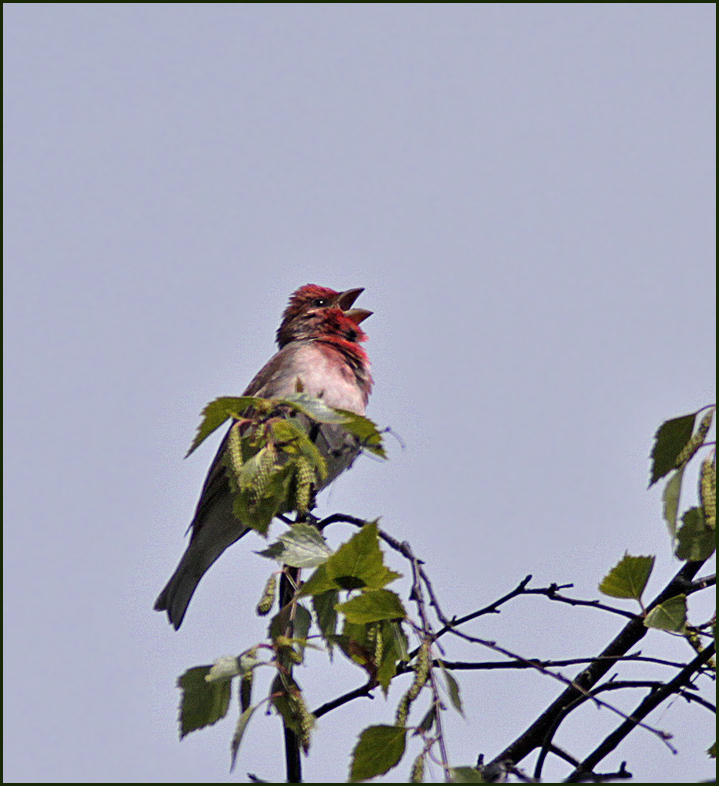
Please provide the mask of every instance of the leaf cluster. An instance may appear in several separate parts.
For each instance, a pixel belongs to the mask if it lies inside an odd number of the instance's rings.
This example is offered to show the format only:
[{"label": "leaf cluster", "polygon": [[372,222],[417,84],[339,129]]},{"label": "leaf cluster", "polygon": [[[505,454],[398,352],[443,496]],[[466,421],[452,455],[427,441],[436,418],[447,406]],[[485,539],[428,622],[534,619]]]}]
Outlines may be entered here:
[{"label": "leaf cluster", "polygon": [[330,408],[320,400],[299,391],[285,398],[269,399],[250,396],[217,398],[204,408],[201,422],[188,452],[188,457],[208,436],[230,419],[232,423],[224,442],[222,460],[226,468],[233,494],[233,513],[247,526],[265,536],[274,517],[293,511],[306,514],[312,508],[316,491],[320,489],[327,477],[327,463],[311,438],[312,429],[324,425],[340,426],[355,437],[359,447],[385,459],[381,433],[371,420],[357,414]]},{"label": "leaf cluster", "polygon": [[[682,525],[677,529],[682,483],[686,467],[704,445],[716,410],[713,406],[708,408],[695,432],[694,428],[699,411],[666,421],[657,430],[651,456],[651,485],[672,472],[663,492],[664,518],[673,543],[676,557],[681,560],[698,562],[706,560],[714,553],[716,546],[716,509],[715,492],[716,482],[715,449],[701,464],[699,488],[699,505],[687,509],[681,516]],[[613,597],[638,600],[644,614],[645,626],[677,633],[686,633],[687,603],[685,594],[679,594],[664,601],[645,613],[642,603],[642,596],[653,569],[655,558],[651,556],[630,556],[627,552],[598,585],[603,594]]]},{"label": "leaf cluster", "polygon": [[[422,782],[427,762],[438,763],[449,782],[492,782],[509,773],[528,781],[517,765],[530,749],[541,748],[533,780],[540,780],[543,761],[553,748],[552,737],[562,720],[587,699],[620,714],[624,720],[614,736],[618,739],[640,725],[662,737],[663,733],[646,726],[641,719],[667,697],[677,693],[686,697],[693,677],[713,668],[713,645],[705,648],[701,640],[712,623],[690,624],[688,606],[692,575],[714,551],[715,511],[715,451],[702,459],[699,477],[699,503],[681,513],[680,499],[685,469],[706,444],[715,408],[709,408],[696,426],[701,411],[665,422],[657,431],[651,457],[651,485],[668,476],[663,495],[663,511],[675,555],[687,565],[651,603],[643,600],[656,557],[624,555],[599,584],[601,594],[638,603],[639,613],[622,611],[595,601],[574,601],[559,594],[557,584],[542,590],[528,589],[529,576],[515,590],[484,609],[450,620],[442,614],[429,582],[407,544],[399,544],[379,529],[377,521],[365,522],[354,536],[333,551],[322,534],[322,526],[334,520],[352,521],[352,517],[333,517],[318,523],[307,514],[314,489],[323,481],[323,460],[309,438],[312,423],[342,424],[369,450],[382,456],[381,435],[369,420],[334,410],[300,392],[289,399],[270,401],[250,397],[218,399],[207,407],[191,451],[229,418],[233,420],[227,440],[225,461],[232,471],[238,514],[254,517],[252,527],[265,534],[274,515],[289,510],[297,511],[296,521],[259,555],[279,564],[262,591],[257,614],[271,614],[267,638],[240,655],[188,670],[177,682],[181,690],[180,737],[227,716],[236,684],[240,710],[230,748],[233,767],[246,729],[258,707],[271,706],[307,754],[316,718],[292,669],[304,661],[307,647],[339,652],[363,673],[365,686],[314,711],[318,716],[377,687],[387,696],[392,680],[409,671],[413,678],[397,703],[394,725],[371,725],[360,733],[350,760],[349,781],[367,780],[386,773],[402,761],[414,736],[422,746],[409,771],[412,782]],[[447,703],[462,714],[459,686],[449,670],[462,665],[446,661],[437,640],[445,634],[458,636],[508,657],[507,665],[529,667],[568,686],[564,692],[525,732],[489,765],[450,767],[445,747],[442,714]],[[533,592],[543,594],[553,600],[591,606],[631,618],[622,633],[573,680],[490,642],[460,632],[459,627],[485,613],[496,613],[508,599]],[[650,628],[685,637],[698,655],[668,683],[653,684],[647,698],[628,716],[597,696],[603,691],[623,686],[612,678],[600,685],[603,676]],[[412,566],[413,582],[409,600],[417,605],[418,620],[412,618],[402,598],[388,586],[401,575],[385,566],[380,538],[404,555]],[[582,762],[562,753],[576,768],[568,780],[627,778],[626,769],[603,775],[592,769],[611,749],[611,735]],[[254,676],[259,667],[274,671],[268,695],[253,699]],[[420,695],[430,699],[419,721],[410,722],[412,707]],[[423,586],[442,627],[435,631],[428,621]],[[292,588],[290,594],[277,593],[277,575]],[[411,652],[409,638],[413,632],[419,643]],[[301,570],[311,571],[303,582]]]},{"label": "leaf cluster", "polygon": [[[269,701],[289,728],[295,731],[307,751],[314,721],[306,705],[301,688],[291,673],[292,667],[302,662],[313,630],[329,652],[336,647],[351,661],[367,672],[369,685],[380,685],[386,692],[399,664],[408,661],[407,637],[403,627],[406,611],[398,595],[385,586],[401,576],[386,567],[379,543],[377,522],[368,523],[334,552],[314,526],[298,520],[260,555],[294,568],[316,568],[305,583],[299,583],[292,599],[276,612],[268,626],[268,642],[254,646],[251,659],[246,654],[235,659],[223,658],[212,667],[204,666],[188,670],[178,681],[182,694],[180,714],[181,736],[214,723],[229,711],[232,680],[240,678],[240,714],[232,744],[233,765],[245,729],[257,707]],[[254,671],[262,666],[275,668],[276,672],[269,695],[253,706],[251,697]],[[269,655],[261,659],[255,655],[261,649]]]}]

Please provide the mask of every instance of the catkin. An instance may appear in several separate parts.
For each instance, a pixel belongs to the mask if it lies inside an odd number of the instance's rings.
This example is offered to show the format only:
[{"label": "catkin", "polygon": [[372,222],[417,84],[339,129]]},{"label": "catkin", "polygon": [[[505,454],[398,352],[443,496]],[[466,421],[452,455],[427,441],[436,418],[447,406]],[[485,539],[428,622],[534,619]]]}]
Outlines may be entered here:
[{"label": "catkin", "polygon": [[410,775],[410,782],[417,783],[423,782],[425,759],[424,754],[420,754],[413,763]]},{"label": "catkin", "polygon": [[421,689],[428,678],[430,665],[430,647],[428,641],[423,641],[417,655],[417,662],[415,668],[415,676],[412,684],[407,693],[410,703],[418,696]]},{"label": "catkin", "polygon": [[261,498],[266,488],[274,468],[275,460],[275,453],[274,449],[270,444],[265,447],[259,452],[258,466],[258,470],[254,477],[252,482],[251,495],[252,502],[256,504]]},{"label": "catkin", "polygon": [[405,693],[400,700],[397,708],[395,720],[395,726],[400,727],[404,727],[408,717],[409,708],[411,701],[408,697],[408,693]]},{"label": "catkin", "polygon": [[699,494],[706,524],[712,528],[716,528],[716,479],[715,452],[702,462],[700,475]]},{"label": "catkin", "polygon": [[400,727],[405,725],[411,703],[417,698],[428,677],[431,664],[431,655],[429,641],[423,641],[417,654],[417,660],[414,668],[415,672],[414,678],[410,687],[400,700],[396,714],[395,725]]},{"label": "catkin", "polygon": [[293,698],[299,722],[300,732],[299,737],[303,750],[307,755],[310,745],[310,737],[311,731],[315,724],[315,717],[309,710],[304,700],[303,694],[299,691],[293,694]]},{"label": "catkin", "polygon": [[377,668],[379,669],[382,660],[383,652],[383,639],[381,626],[378,624],[375,628],[374,656],[374,660]]},{"label": "catkin", "polygon": [[240,427],[239,422],[235,421],[230,430],[228,437],[228,453],[232,470],[239,483],[239,478],[243,465],[243,461],[241,445],[241,439],[239,429]]},{"label": "catkin", "polygon": [[307,512],[310,506],[312,485],[315,479],[315,473],[308,459],[304,456],[298,456],[296,460],[296,483],[297,487],[295,499],[295,506],[297,511],[301,513]]},{"label": "catkin", "polygon": [[715,408],[713,406],[701,420],[698,430],[696,432],[678,455],[674,466],[677,468],[684,466],[694,455],[704,443],[704,439],[710,429]]},{"label": "catkin", "polygon": [[256,607],[256,613],[260,616],[265,616],[270,612],[273,606],[276,595],[277,583],[277,578],[275,574],[272,574],[267,581],[262,595]]}]

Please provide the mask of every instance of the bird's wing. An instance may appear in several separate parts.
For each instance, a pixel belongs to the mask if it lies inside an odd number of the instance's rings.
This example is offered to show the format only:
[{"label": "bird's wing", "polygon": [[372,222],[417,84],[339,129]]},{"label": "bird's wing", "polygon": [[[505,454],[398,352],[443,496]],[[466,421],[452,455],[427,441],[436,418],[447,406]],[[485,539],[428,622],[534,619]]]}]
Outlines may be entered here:
[{"label": "bird's wing", "polygon": [[[195,538],[208,520],[212,518],[212,512],[219,501],[224,501],[231,492],[225,464],[223,458],[226,450],[229,434],[229,428],[219,447],[207,474],[190,527],[192,531],[191,540]],[[292,364],[292,359],[297,350],[296,346],[288,345],[276,353],[255,376],[242,395],[249,396],[269,397],[286,395],[295,391],[294,382],[287,384],[291,377],[281,372]]]}]

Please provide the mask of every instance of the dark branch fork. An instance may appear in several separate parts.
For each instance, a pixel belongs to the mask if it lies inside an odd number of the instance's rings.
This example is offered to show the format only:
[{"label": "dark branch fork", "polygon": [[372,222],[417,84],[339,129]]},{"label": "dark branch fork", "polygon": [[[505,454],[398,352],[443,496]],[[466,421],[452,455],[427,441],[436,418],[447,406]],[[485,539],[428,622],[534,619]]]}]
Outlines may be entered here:
[{"label": "dark branch fork", "polygon": [[[572,598],[559,593],[573,586],[555,584],[538,588],[529,587],[532,576],[528,575],[512,590],[489,605],[464,616],[448,618],[443,612],[420,560],[415,557],[408,543],[402,543],[380,530],[381,539],[411,563],[413,574],[411,597],[417,604],[421,625],[418,631],[426,641],[435,642],[444,635],[454,635],[502,654],[508,661],[481,663],[441,662],[446,669],[533,668],[566,684],[565,690],[518,738],[481,770],[489,774],[495,771],[510,772],[521,780],[534,781],[539,778],[548,752],[564,759],[575,768],[567,781],[618,779],[631,777],[623,763],[618,772],[599,774],[592,770],[633,729],[640,726],[657,736],[672,750],[667,733],[643,723],[643,718],[670,695],[678,694],[715,712],[715,706],[687,690],[692,678],[703,672],[714,654],[714,644],[701,651],[688,665],[628,653],[648,632],[643,616],[599,602]],[[464,633],[459,627],[484,615],[499,613],[501,606],[523,595],[540,595],[556,602],[593,608],[628,618],[626,626],[599,655],[591,658],[549,661],[525,658],[491,642]],[[558,748],[551,740],[554,732],[571,711],[588,699],[621,716],[623,722],[583,762]],[[671,681],[619,681],[596,685],[615,664],[629,660],[649,662],[681,669]],[[647,611],[679,593],[688,595],[714,585],[716,576],[694,579],[704,562],[687,562],[647,607]],[[599,693],[619,689],[640,688],[649,689],[649,694],[629,716],[598,697]],[[374,685],[370,682],[319,707],[313,714],[318,717],[361,696],[372,698]],[[316,522],[318,529],[340,522],[360,527],[366,523],[362,518],[336,513]],[[535,748],[540,749],[533,779],[526,776],[515,766]],[[572,680],[549,668],[582,663],[590,664]],[[427,592],[430,604],[442,627],[433,632],[426,615],[423,587]],[[397,674],[413,671],[407,666],[399,666]],[[448,775],[446,756],[442,750],[442,766]],[[415,657],[417,649],[409,655]]]}]

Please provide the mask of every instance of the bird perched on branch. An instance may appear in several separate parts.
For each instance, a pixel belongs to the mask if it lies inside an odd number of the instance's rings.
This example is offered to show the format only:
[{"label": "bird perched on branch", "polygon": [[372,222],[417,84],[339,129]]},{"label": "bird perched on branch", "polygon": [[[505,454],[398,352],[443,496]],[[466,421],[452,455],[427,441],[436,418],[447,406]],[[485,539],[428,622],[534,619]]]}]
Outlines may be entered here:
[{"label": "bird perched on branch", "polygon": [[[363,289],[353,289],[341,292],[315,285],[305,285],[292,294],[276,334],[279,350],[256,375],[243,395],[267,398],[284,398],[300,390],[332,407],[363,415],[372,386],[368,356],[360,345],[367,337],[359,325],[373,312],[352,307]],[[229,431],[211,464],[192,522],[190,542],[175,572],[155,602],[154,610],[167,612],[169,620],[176,629],[180,626],[191,598],[201,578],[223,551],[247,532],[249,527],[233,513],[233,494],[225,458]],[[359,440],[340,425],[324,423],[313,425],[308,434],[326,462],[327,474],[314,492],[326,486],[353,463],[360,450]]]}]

